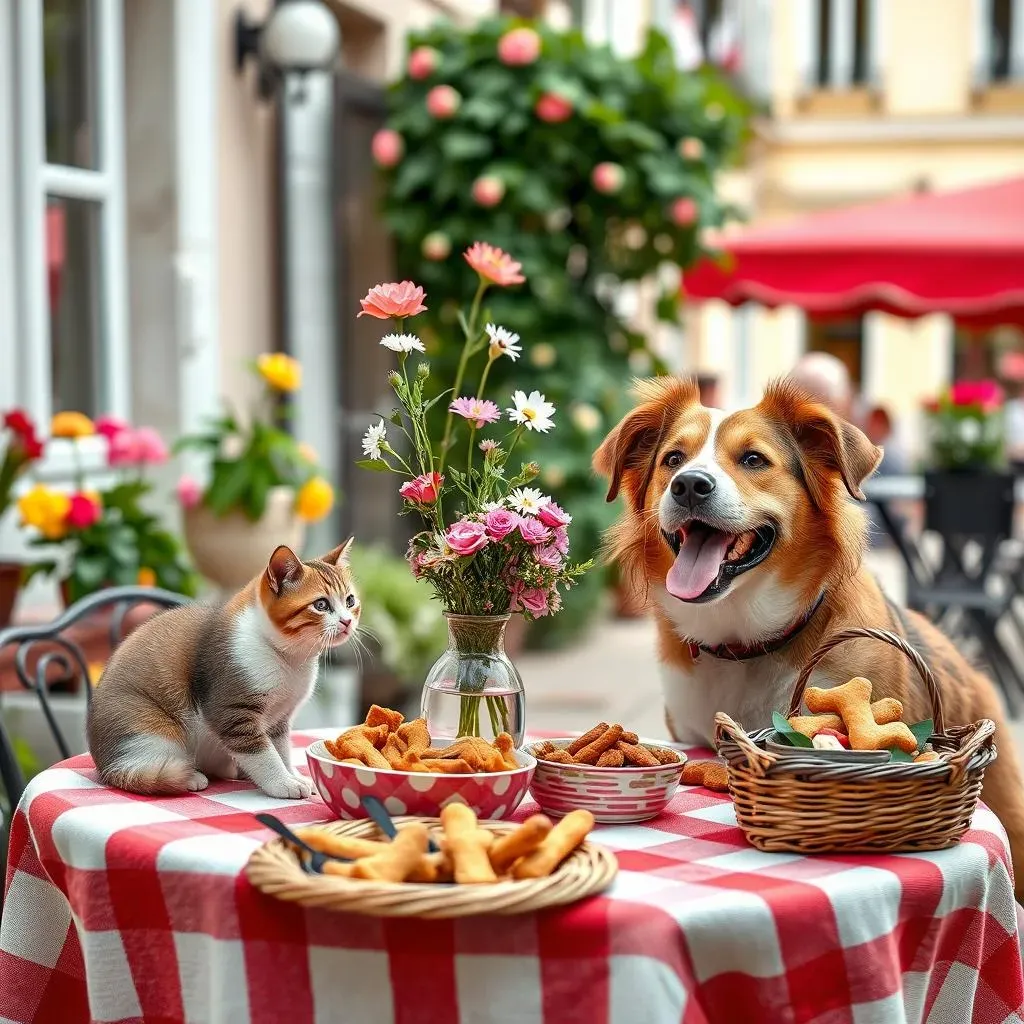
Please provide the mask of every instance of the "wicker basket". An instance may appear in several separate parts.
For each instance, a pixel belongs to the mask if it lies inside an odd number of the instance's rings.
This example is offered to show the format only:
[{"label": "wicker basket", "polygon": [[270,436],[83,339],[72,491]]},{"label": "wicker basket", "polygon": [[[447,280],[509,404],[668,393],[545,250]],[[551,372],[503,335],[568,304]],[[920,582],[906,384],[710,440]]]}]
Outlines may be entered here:
[{"label": "wicker basket", "polygon": [[716,714],[716,744],[728,763],[730,790],[734,798],[737,822],[751,844],[762,851],[809,853],[842,852],[906,852],[942,849],[956,844],[968,829],[980,795],[985,768],[995,759],[994,722],[987,720],[945,730],[941,699],[933,674],[919,654],[897,635],[877,629],[851,627],[830,637],[815,651],[796,682],[787,718],[798,714],[807,682],[818,663],[838,645],[853,639],[872,639],[895,646],[911,661],[924,682],[931,700],[935,734],[930,741],[941,760],[926,762],[892,762],[880,765],[846,764],[816,759],[811,752],[776,755],[763,747],[775,729],[768,729],[749,735],[725,713]]},{"label": "wicker basket", "polygon": [[[526,913],[573,902],[603,892],[615,878],[619,866],[613,854],[605,848],[585,841],[555,872],[545,878],[480,885],[384,883],[305,873],[293,849],[282,839],[275,839],[253,851],[245,871],[252,885],[269,895],[308,906],[369,915],[392,917],[449,918],[488,914],[507,915]],[[370,820],[327,823],[323,828],[336,834],[381,840],[382,835]],[[515,823],[480,821],[479,827],[501,834],[517,828]],[[440,833],[439,818],[396,818],[396,824],[414,820],[423,821],[433,831]]]}]

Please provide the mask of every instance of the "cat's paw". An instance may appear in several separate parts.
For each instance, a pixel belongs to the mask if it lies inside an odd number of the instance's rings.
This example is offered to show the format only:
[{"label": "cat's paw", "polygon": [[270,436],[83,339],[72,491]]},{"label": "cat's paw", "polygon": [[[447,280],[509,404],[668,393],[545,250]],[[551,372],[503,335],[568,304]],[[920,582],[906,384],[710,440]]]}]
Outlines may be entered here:
[{"label": "cat's paw", "polygon": [[266,795],[279,799],[306,799],[312,794],[312,786],[308,780],[290,774],[282,776],[279,780],[275,780],[271,785],[261,787]]},{"label": "cat's paw", "polygon": [[209,784],[209,780],[206,775],[198,771],[194,771],[187,784],[188,790],[192,792],[198,792],[206,789]]}]

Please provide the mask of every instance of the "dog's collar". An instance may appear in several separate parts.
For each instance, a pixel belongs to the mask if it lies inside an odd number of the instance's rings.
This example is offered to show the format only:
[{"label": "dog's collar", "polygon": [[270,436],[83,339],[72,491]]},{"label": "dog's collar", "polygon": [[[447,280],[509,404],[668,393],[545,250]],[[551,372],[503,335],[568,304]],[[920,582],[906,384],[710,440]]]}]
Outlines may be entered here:
[{"label": "dog's collar", "polygon": [[724,660],[742,661],[776,652],[782,648],[804,629],[824,600],[825,595],[824,590],[809,609],[783,633],[777,636],[751,645],[731,644],[707,645],[692,641],[688,642],[690,656],[695,661],[702,652]]}]

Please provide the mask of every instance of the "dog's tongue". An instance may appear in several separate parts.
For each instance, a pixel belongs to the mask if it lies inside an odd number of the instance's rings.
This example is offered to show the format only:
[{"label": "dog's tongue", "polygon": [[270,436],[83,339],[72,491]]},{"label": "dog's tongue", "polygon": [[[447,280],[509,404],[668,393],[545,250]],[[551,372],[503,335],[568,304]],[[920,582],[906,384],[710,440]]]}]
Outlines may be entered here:
[{"label": "dog's tongue", "polygon": [[672,567],[667,574],[666,586],[669,593],[681,600],[692,600],[698,597],[717,579],[721,565],[733,536],[726,533],[695,526],[689,530]]}]

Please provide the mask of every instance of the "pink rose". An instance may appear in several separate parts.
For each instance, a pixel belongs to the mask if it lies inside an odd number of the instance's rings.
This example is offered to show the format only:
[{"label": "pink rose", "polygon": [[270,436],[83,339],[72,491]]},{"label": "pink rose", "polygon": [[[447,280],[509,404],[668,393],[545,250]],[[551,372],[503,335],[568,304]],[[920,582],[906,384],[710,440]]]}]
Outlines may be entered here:
[{"label": "pink rose", "polygon": [[97,523],[102,515],[102,507],[96,496],[83,492],[71,495],[69,508],[65,518],[66,525],[76,529],[86,529]]},{"label": "pink rose", "polygon": [[449,85],[438,85],[430,90],[426,98],[426,105],[428,112],[437,119],[449,119],[453,117],[461,104],[461,96],[458,91]]},{"label": "pink rose", "polygon": [[535,547],[533,553],[539,565],[549,568],[558,569],[562,567],[563,561],[562,554],[554,544],[547,544]]},{"label": "pink rose", "polygon": [[415,80],[423,80],[429,77],[435,70],[439,62],[439,52],[433,48],[428,46],[418,46],[411,52],[408,59],[407,70],[409,77]]},{"label": "pink rose", "polygon": [[198,482],[193,478],[187,475],[183,475],[179,480],[176,486],[176,492],[178,500],[182,507],[188,509],[196,507],[199,503],[201,499],[201,488]]},{"label": "pink rose", "polygon": [[509,509],[499,508],[487,513],[484,519],[484,524],[488,537],[494,541],[500,541],[515,530],[520,524],[520,517]]},{"label": "pink rose", "polygon": [[541,506],[537,513],[537,517],[543,525],[552,528],[566,527],[572,521],[572,517],[563,511],[556,503],[550,501]]},{"label": "pink rose", "polygon": [[484,523],[461,520],[451,526],[444,537],[446,543],[455,554],[462,556],[472,555],[487,545],[489,541]]},{"label": "pink rose", "polygon": [[110,415],[98,417],[94,422],[95,433],[109,440],[116,435],[124,431],[131,429],[130,424],[118,417]]},{"label": "pink rose", "polygon": [[696,203],[691,197],[681,197],[673,202],[670,209],[670,215],[673,222],[679,227],[689,227],[698,220],[698,208]]},{"label": "pink rose", "polygon": [[519,524],[519,530],[523,540],[532,545],[537,545],[547,542],[551,537],[551,531],[535,518],[529,517],[523,517]]},{"label": "pink rose", "polygon": [[415,579],[420,579],[423,574],[423,570],[426,559],[426,552],[418,552],[408,559],[412,574]]},{"label": "pink rose", "polygon": [[140,427],[135,432],[135,437],[138,453],[138,461],[147,464],[161,464],[167,461],[169,453],[166,445],[158,432],[153,427]]},{"label": "pink rose", "polygon": [[384,128],[375,133],[371,142],[371,150],[374,160],[380,167],[389,168],[396,166],[402,158],[404,151],[404,141],[401,135],[392,129]]},{"label": "pink rose", "polygon": [[500,178],[485,175],[478,178],[474,182],[472,188],[472,195],[475,202],[479,205],[485,207],[492,207],[500,203],[505,194],[505,184]]},{"label": "pink rose", "polygon": [[450,253],[452,247],[450,238],[444,232],[434,231],[425,236],[421,245],[421,250],[424,257],[433,261],[445,260]]},{"label": "pink rose", "polygon": [[541,47],[541,40],[539,34],[533,29],[526,27],[520,27],[505,33],[498,42],[497,52],[499,60],[507,66],[525,66],[533,63],[539,58]]},{"label": "pink rose", "polygon": [[530,613],[536,617],[542,617],[548,612],[548,596],[546,591],[540,588],[528,588],[521,591],[517,597],[522,610]]},{"label": "pink rose", "polygon": [[565,526],[555,528],[554,535],[554,545],[563,555],[567,555],[569,551],[569,543],[568,532]]},{"label": "pink rose", "polygon": [[548,123],[561,123],[571,118],[574,112],[573,103],[556,93],[544,93],[538,100],[535,106],[535,112],[540,119]]},{"label": "pink rose", "polygon": [[595,189],[602,194],[616,194],[622,187],[625,180],[625,172],[621,165],[611,162],[604,162],[595,166],[590,177]]},{"label": "pink rose", "polygon": [[136,464],[142,461],[140,454],[140,446],[138,442],[136,432],[130,429],[124,429],[110,437],[108,441],[108,464],[113,467]]},{"label": "pink rose", "polygon": [[435,472],[418,476],[402,485],[399,489],[399,494],[408,501],[418,504],[433,504],[437,500],[445,477]]}]

